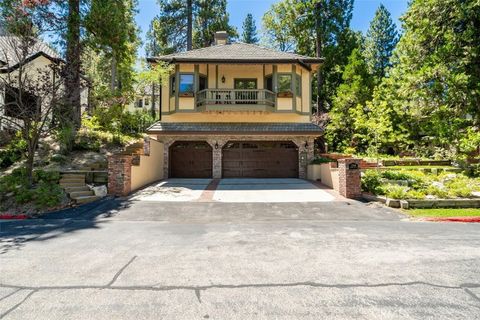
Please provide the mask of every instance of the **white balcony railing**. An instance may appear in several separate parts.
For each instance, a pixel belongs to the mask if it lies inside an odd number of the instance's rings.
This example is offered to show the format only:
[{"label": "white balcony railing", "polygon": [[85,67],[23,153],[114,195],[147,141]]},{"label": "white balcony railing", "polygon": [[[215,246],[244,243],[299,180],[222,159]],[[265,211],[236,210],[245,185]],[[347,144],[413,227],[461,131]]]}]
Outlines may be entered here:
[{"label": "white balcony railing", "polygon": [[275,93],[265,89],[249,89],[245,90],[239,89],[206,89],[198,92],[197,95],[197,107],[203,106],[214,105],[264,105],[274,107],[275,105]]}]

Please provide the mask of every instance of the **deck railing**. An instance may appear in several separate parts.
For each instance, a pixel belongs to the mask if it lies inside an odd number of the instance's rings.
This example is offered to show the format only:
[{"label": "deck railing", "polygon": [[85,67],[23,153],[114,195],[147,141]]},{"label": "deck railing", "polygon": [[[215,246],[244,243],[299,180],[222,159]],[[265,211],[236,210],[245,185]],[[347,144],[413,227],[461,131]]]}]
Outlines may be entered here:
[{"label": "deck railing", "polygon": [[264,89],[249,89],[245,90],[239,89],[207,89],[197,92],[197,106],[212,105],[246,105],[250,104],[257,105],[262,105],[275,106],[275,94],[271,91]]}]

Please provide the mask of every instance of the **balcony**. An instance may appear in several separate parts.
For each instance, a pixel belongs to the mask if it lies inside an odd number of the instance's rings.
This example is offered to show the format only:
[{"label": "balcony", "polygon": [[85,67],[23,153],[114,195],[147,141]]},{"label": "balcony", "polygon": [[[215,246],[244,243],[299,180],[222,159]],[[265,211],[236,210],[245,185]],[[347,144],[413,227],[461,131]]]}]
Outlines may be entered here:
[{"label": "balcony", "polygon": [[264,89],[206,89],[198,92],[196,96],[196,106],[199,111],[258,111],[271,112],[275,110],[276,97],[274,92]]}]

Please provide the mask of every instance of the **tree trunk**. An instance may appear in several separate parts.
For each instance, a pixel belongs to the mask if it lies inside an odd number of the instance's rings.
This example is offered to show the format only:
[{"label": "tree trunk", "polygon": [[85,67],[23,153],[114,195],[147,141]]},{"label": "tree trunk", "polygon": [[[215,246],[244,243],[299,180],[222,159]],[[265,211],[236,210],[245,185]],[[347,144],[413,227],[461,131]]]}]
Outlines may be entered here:
[{"label": "tree trunk", "polygon": [[68,119],[76,128],[80,128],[81,116],[81,107],[80,90],[81,80],[80,76],[81,66],[81,55],[80,32],[80,26],[81,22],[80,15],[80,0],[68,0],[68,7],[66,49],[65,80],[67,106],[68,110],[66,110]]},{"label": "tree trunk", "polygon": [[[321,58],[323,46],[321,37],[322,37],[320,22],[321,16],[321,1],[318,1],[315,6],[315,17],[316,39],[316,57]],[[323,86],[324,81],[323,77],[323,73],[320,66],[317,71],[317,108],[316,112],[317,116],[319,116],[326,111],[324,105],[323,99],[321,97]]]},{"label": "tree trunk", "polygon": [[152,83],[151,88],[151,114],[154,119],[156,118],[156,113],[155,90],[156,88],[155,83]]},{"label": "tree trunk", "polygon": [[114,54],[112,55],[111,70],[111,78],[110,89],[112,94],[116,93],[115,92],[116,86],[117,79],[116,81],[117,75],[117,64],[116,59]]},{"label": "tree trunk", "polygon": [[193,50],[192,49],[192,37],[193,21],[192,2],[192,0],[187,0],[187,51]]}]

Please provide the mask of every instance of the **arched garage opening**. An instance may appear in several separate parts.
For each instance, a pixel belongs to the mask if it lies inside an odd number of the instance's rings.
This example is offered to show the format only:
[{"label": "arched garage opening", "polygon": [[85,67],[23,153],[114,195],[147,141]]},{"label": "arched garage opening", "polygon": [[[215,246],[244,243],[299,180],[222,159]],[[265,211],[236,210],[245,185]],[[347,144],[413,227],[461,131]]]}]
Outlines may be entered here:
[{"label": "arched garage opening", "polygon": [[169,164],[170,172],[169,176],[172,178],[212,178],[213,159],[212,152],[212,148],[206,141],[177,141],[169,148]]},{"label": "arched garage opening", "polygon": [[225,144],[222,151],[222,176],[225,178],[298,178],[299,162],[298,148],[292,141],[232,141]]}]

